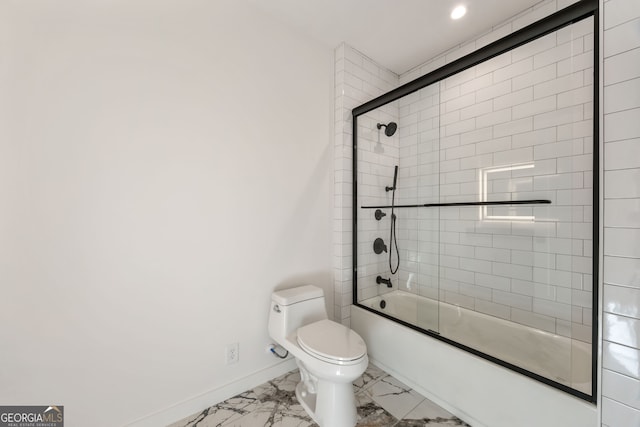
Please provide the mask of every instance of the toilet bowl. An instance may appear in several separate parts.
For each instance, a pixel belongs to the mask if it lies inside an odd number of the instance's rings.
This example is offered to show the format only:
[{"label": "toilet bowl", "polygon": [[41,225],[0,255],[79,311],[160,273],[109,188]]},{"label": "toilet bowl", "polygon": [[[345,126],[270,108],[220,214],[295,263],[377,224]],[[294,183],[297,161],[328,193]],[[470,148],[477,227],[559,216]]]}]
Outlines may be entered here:
[{"label": "toilet bowl", "polygon": [[309,285],[273,292],[269,322],[269,332],[272,338],[295,358],[300,371],[301,381],[296,387],[296,397],[305,410],[320,427],[352,427],[356,425],[357,419],[356,403],[352,382],[363,374],[369,364],[365,343],[359,335],[345,326],[328,319],[322,289]]}]

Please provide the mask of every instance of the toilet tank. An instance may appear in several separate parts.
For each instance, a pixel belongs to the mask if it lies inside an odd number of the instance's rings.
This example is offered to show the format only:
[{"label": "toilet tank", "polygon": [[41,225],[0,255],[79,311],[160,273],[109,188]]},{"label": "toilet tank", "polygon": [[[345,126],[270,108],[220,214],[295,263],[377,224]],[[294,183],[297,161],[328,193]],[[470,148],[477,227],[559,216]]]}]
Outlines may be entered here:
[{"label": "toilet tank", "polygon": [[272,294],[272,298],[269,321],[269,333],[271,337],[277,340],[283,340],[290,334],[302,326],[324,319],[328,318],[326,310],[323,289],[312,285],[305,285],[303,286],[277,291]]}]

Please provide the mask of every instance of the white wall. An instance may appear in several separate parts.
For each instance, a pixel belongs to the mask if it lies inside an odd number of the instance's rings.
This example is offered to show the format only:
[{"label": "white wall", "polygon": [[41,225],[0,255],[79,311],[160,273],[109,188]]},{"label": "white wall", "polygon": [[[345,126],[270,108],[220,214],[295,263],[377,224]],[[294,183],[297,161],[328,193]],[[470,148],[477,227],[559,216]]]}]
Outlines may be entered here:
[{"label": "white wall", "polygon": [[[269,298],[274,288],[314,282],[328,290],[328,305],[332,306],[332,52],[235,1],[161,1],[93,2],[67,1],[0,2],[0,268],[1,301],[0,306],[0,401],[4,404],[64,404],[68,426],[121,426],[159,411],[155,424],[169,423],[160,412],[172,405],[188,402],[171,415],[194,409],[188,400],[277,365],[276,360],[265,352]],[[240,364],[224,366],[224,348],[230,342],[240,343]]]},{"label": "white wall", "polygon": [[611,0],[601,2],[602,22],[603,63],[602,67],[604,172],[603,182],[604,194],[604,232],[603,247],[604,259],[603,272],[604,288],[601,318],[602,326],[602,425],[611,427],[640,425],[640,199],[640,3],[635,0]]}]

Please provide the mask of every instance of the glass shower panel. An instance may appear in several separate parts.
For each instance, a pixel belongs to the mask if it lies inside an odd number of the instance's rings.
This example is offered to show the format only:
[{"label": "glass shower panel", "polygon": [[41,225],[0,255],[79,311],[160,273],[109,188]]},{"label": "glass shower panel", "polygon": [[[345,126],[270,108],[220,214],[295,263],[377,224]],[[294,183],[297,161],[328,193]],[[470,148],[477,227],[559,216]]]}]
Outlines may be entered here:
[{"label": "glass shower panel", "polygon": [[399,188],[403,190],[399,200],[402,206],[417,206],[401,210],[406,219],[403,225],[406,230],[402,239],[406,263],[401,263],[399,290],[412,295],[417,309],[415,325],[424,330],[435,332],[439,332],[439,292],[440,286],[438,274],[439,266],[439,213],[437,209],[425,208],[425,204],[438,203],[440,196],[439,172],[440,168],[440,83],[437,82],[399,100],[401,131],[400,139],[401,153],[400,159],[402,184]]},{"label": "glass shower panel", "polygon": [[589,18],[521,46],[441,81],[440,158],[440,199],[441,203],[476,202],[481,206],[448,206],[440,208],[439,241],[440,335],[571,388],[587,393],[591,390],[592,213],[593,181],[592,99],[593,91],[593,19]]},{"label": "glass shower panel", "polygon": [[389,123],[398,123],[398,111],[397,102],[393,102],[359,117],[357,123],[357,146],[355,150],[357,165],[357,217],[356,221],[357,233],[357,279],[358,303],[379,309],[380,297],[398,288],[389,271],[390,231],[391,216],[390,209],[392,192],[385,189],[393,185],[395,167],[399,162],[399,145],[398,130],[391,136],[386,135],[387,129],[393,130]]},{"label": "glass shower panel", "polygon": [[[593,396],[593,280],[594,178],[593,171],[595,147],[593,131],[594,93],[594,20],[591,16],[521,45],[412,92],[416,80],[398,89],[403,93],[385,105],[353,115],[356,125],[354,214],[356,303],[488,359],[584,398]],[[434,81],[429,73],[424,81]]]},{"label": "glass shower panel", "polygon": [[[356,157],[357,167],[357,285],[358,303],[424,330],[437,332],[438,326],[438,216],[437,210],[425,210],[420,206],[425,203],[437,202],[439,198],[439,84],[437,83],[358,117]],[[396,131],[391,135],[392,123],[397,125]]]}]

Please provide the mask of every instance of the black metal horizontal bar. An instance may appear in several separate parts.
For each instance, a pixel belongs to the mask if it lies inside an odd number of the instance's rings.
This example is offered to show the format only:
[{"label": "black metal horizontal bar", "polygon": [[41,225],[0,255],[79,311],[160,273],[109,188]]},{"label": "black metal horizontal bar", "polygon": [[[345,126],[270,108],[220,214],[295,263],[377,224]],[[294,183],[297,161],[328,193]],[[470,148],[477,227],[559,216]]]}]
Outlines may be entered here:
[{"label": "black metal horizontal bar", "polygon": [[[551,204],[551,200],[540,199],[542,200],[526,200],[504,201],[492,201],[470,202],[435,203],[407,205],[394,205],[393,208],[410,208],[433,207],[471,206],[482,206],[505,205],[539,204]],[[392,208],[391,204],[384,206],[361,206],[362,209],[377,209]]]},{"label": "black metal horizontal bar", "polygon": [[545,35],[592,15],[598,10],[598,0],[581,0],[532,24],[514,32],[442,67],[405,84],[357,107],[352,110],[353,117],[364,114],[377,108],[446,78]]}]

